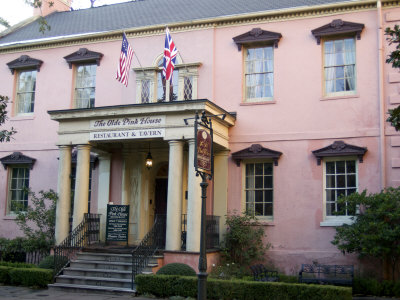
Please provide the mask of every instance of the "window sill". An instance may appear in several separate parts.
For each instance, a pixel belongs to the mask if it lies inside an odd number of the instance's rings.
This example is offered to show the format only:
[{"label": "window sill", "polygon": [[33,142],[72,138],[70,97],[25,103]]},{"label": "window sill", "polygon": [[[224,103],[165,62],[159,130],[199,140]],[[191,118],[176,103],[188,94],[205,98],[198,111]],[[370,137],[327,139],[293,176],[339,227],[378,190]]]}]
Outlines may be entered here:
[{"label": "window sill", "polygon": [[347,99],[358,98],[361,96],[358,94],[348,94],[346,95],[325,96],[319,100],[321,101],[338,100],[343,99]]},{"label": "window sill", "polygon": [[246,106],[257,105],[261,105],[276,104],[276,101],[270,100],[266,100],[268,101],[251,102],[243,102],[239,104],[242,106]]},{"label": "window sill", "polygon": [[5,215],[3,218],[3,220],[15,220],[16,219],[16,215]]},{"label": "window sill", "polygon": [[11,121],[17,121],[34,120],[35,118],[36,117],[32,114],[30,115],[18,115],[14,116],[9,119]]},{"label": "window sill", "polygon": [[350,225],[354,223],[354,220],[350,218],[353,218],[351,217],[346,217],[348,218],[344,218],[330,219],[320,222],[320,226],[323,227],[337,227],[346,224]]}]

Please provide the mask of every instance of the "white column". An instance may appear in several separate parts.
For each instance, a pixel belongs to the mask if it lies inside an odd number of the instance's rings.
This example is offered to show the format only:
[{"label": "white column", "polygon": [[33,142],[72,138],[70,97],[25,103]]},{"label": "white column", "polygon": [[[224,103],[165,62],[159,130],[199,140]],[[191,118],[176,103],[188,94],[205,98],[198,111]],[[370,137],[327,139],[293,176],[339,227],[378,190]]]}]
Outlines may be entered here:
[{"label": "white column", "polygon": [[167,216],[166,239],[166,250],[181,250],[181,226],[182,204],[182,199],[183,177],[182,179],[183,171],[183,141],[169,141],[169,161],[168,182],[167,205]]},{"label": "white column", "polygon": [[59,146],[59,158],[58,181],[58,190],[57,190],[59,199],[56,208],[55,240],[57,245],[61,243],[69,234],[69,216],[71,201],[71,180],[70,176],[71,172],[71,146]]},{"label": "white column", "polygon": [[90,145],[86,144],[87,145],[77,145],[77,164],[76,169],[75,192],[74,199],[73,222],[73,230],[83,221],[84,214],[88,212],[88,204],[89,182],[90,158]]},{"label": "white column", "polygon": [[111,159],[111,155],[107,154],[102,154],[98,156],[99,160],[99,164],[98,199],[98,213],[101,214],[100,221],[100,240],[105,243],[106,227],[107,209],[107,205],[109,201],[110,183],[110,173]]},{"label": "white column", "polygon": [[200,241],[201,219],[201,190],[200,186],[201,180],[200,176],[196,176],[195,172],[194,163],[195,143],[196,142],[192,139],[188,141],[189,145],[188,166],[188,197],[187,220],[187,228],[186,249],[187,251],[198,252],[200,251]]},{"label": "white column", "polygon": [[223,150],[215,154],[214,159],[214,184],[213,182],[214,190],[214,198],[213,205],[214,203],[213,211],[215,216],[220,216],[219,231],[220,241],[222,241],[223,237],[226,232],[226,228],[225,224],[227,212],[228,188],[228,162],[229,150]]}]

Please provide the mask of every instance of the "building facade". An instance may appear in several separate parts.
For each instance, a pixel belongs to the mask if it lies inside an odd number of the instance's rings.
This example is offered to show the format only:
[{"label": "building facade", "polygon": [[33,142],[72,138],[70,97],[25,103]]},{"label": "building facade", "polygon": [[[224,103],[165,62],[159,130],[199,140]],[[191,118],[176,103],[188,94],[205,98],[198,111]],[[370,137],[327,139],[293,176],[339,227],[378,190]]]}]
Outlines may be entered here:
[{"label": "building facade", "polygon": [[[52,29],[41,34],[34,18],[0,35],[0,94],[9,96],[7,128],[14,127],[17,131],[11,142],[0,144],[0,159],[4,167],[0,171],[0,236],[10,238],[21,235],[14,221],[15,208],[30,204],[24,186],[36,191],[53,188],[58,191],[56,238],[58,244],[69,234],[71,216],[74,229],[88,212],[101,214],[102,239],[105,240],[105,216],[108,203],[130,205],[129,244],[137,244],[150,229],[157,215],[166,215],[166,250],[175,254],[182,248],[182,217],[186,225],[186,253],[198,253],[200,244],[200,180],[194,173],[194,140],[193,121],[186,125],[183,119],[192,118],[196,112],[227,115],[214,120],[214,153],[215,173],[208,189],[207,214],[219,217],[220,239],[225,231],[225,215],[246,211],[255,214],[265,230],[265,244],[272,244],[265,257],[286,274],[297,274],[301,263],[358,263],[354,257],[342,255],[331,243],[337,226],[350,222],[355,209],[338,205],[337,198],[358,191],[378,192],[384,187],[400,185],[400,138],[386,120],[387,109],[399,104],[399,71],[384,63],[390,49],[383,33],[384,28],[392,27],[400,21],[399,1],[282,1],[278,4],[258,1],[235,2],[227,1],[180,1],[144,0],[83,10],[50,12],[46,19]],[[169,94],[161,75],[166,24],[179,52]],[[115,80],[123,31],[135,52],[127,88]],[[144,164],[149,152],[154,160],[150,170]]]}]

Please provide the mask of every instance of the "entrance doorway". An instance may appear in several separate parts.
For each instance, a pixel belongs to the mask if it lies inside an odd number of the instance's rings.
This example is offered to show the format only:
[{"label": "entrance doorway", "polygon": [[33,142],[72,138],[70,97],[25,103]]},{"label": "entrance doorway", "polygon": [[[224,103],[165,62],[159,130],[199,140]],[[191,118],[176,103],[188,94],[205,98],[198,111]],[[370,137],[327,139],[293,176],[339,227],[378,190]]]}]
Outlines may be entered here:
[{"label": "entrance doorway", "polygon": [[156,178],[155,191],[155,215],[166,215],[167,211],[167,198],[168,182],[168,178]]},{"label": "entrance doorway", "polygon": [[162,222],[165,224],[159,227],[163,231],[160,235],[162,240],[160,241],[160,245],[165,246],[166,230],[166,224],[167,206],[168,184],[168,164],[164,164],[164,165],[160,167],[157,173],[155,180],[155,206],[154,211],[155,215],[155,219],[158,222]]}]

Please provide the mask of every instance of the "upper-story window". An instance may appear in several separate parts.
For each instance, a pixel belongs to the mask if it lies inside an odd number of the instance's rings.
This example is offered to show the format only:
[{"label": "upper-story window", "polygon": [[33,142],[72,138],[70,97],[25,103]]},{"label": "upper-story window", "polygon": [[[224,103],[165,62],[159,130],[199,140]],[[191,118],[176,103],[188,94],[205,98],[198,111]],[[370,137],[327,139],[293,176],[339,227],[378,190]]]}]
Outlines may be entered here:
[{"label": "upper-story window", "polygon": [[245,88],[246,86],[245,94],[246,94],[245,98],[247,102],[257,102],[272,99],[273,95],[273,89],[274,77],[273,68],[274,70],[273,61],[273,46],[257,48],[250,48],[246,49],[245,68]]},{"label": "upper-story window", "polygon": [[14,114],[18,116],[19,115],[28,115],[34,112],[35,101],[36,87],[36,82],[37,72],[39,72],[43,61],[36,59],[30,57],[26,55],[22,55],[22,56],[8,63],[7,64],[12,74],[16,73],[17,78],[15,92],[16,90],[15,99]]},{"label": "upper-story window", "polygon": [[89,65],[79,65],[75,67],[76,72],[75,77],[75,87],[74,100],[75,108],[90,108],[95,106],[95,100],[96,78],[96,64],[91,64]]},{"label": "upper-story window", "polygon": [[98,52],[90,51],[86,48],[82,48],[77,51],[63,58],[68,62],[70,68],[74,67],[74,80],[73,103],[73,108],[91,108],[95,106],[96,75],[96,71],[98,66],[100,66],[100,61],[103,56],[104,55]]},{"label": "upper-story window", "polygon": [[316,37],[318,45],[323,39],[323,65],[324,95],[328,97],[343,96],[355,94],[357,89],[356,66],[356,47],[355,38],[360,39],[361,33],[364,27],[363,24],[347,22],[337,19],[328,24],[313,30],[312,29],[312,34]]},{"label": "upper-story window", "polygon": [[278,48],[278,43],[282,35],[278,33],[263,30],[260,28],[253,28],[252,30],[233,38],[234,41],[238,47],[239,51],[244,47],[244,81],[243,102],[262,102],[274,100],[274,48]]},{"label": "upper-story window", "polygon": [[16,102],[15,109],[17,115],[27,114],[34,113],[35,94],[36,88],[36,78],[37,70],[30,70],[26,71],[19,71],[18,76],[16,94]]},{"label": "upper-story window", "polygon": [[347,38],[343,39],[329,40],[324,41],[324,69],[325,91],[325,95],[331,95],[355,92],[356,90],[356,61],[355,42],[354,38]]},{"label": "upper-story window", "polygon": [[[199,63],[183,63],[179,55],[177,57],[174,71],[172,76],[172,80],[168,83],[162,78],[163,56],[159,55],[156,59],[153,67],[141,68],[135,68],[137,87],[137,103],[146,103],[170,101],[192,100],[197,98],[198,68],[202,65]],[[169,86],[169,93],[166,93],[167,86]]]}]

